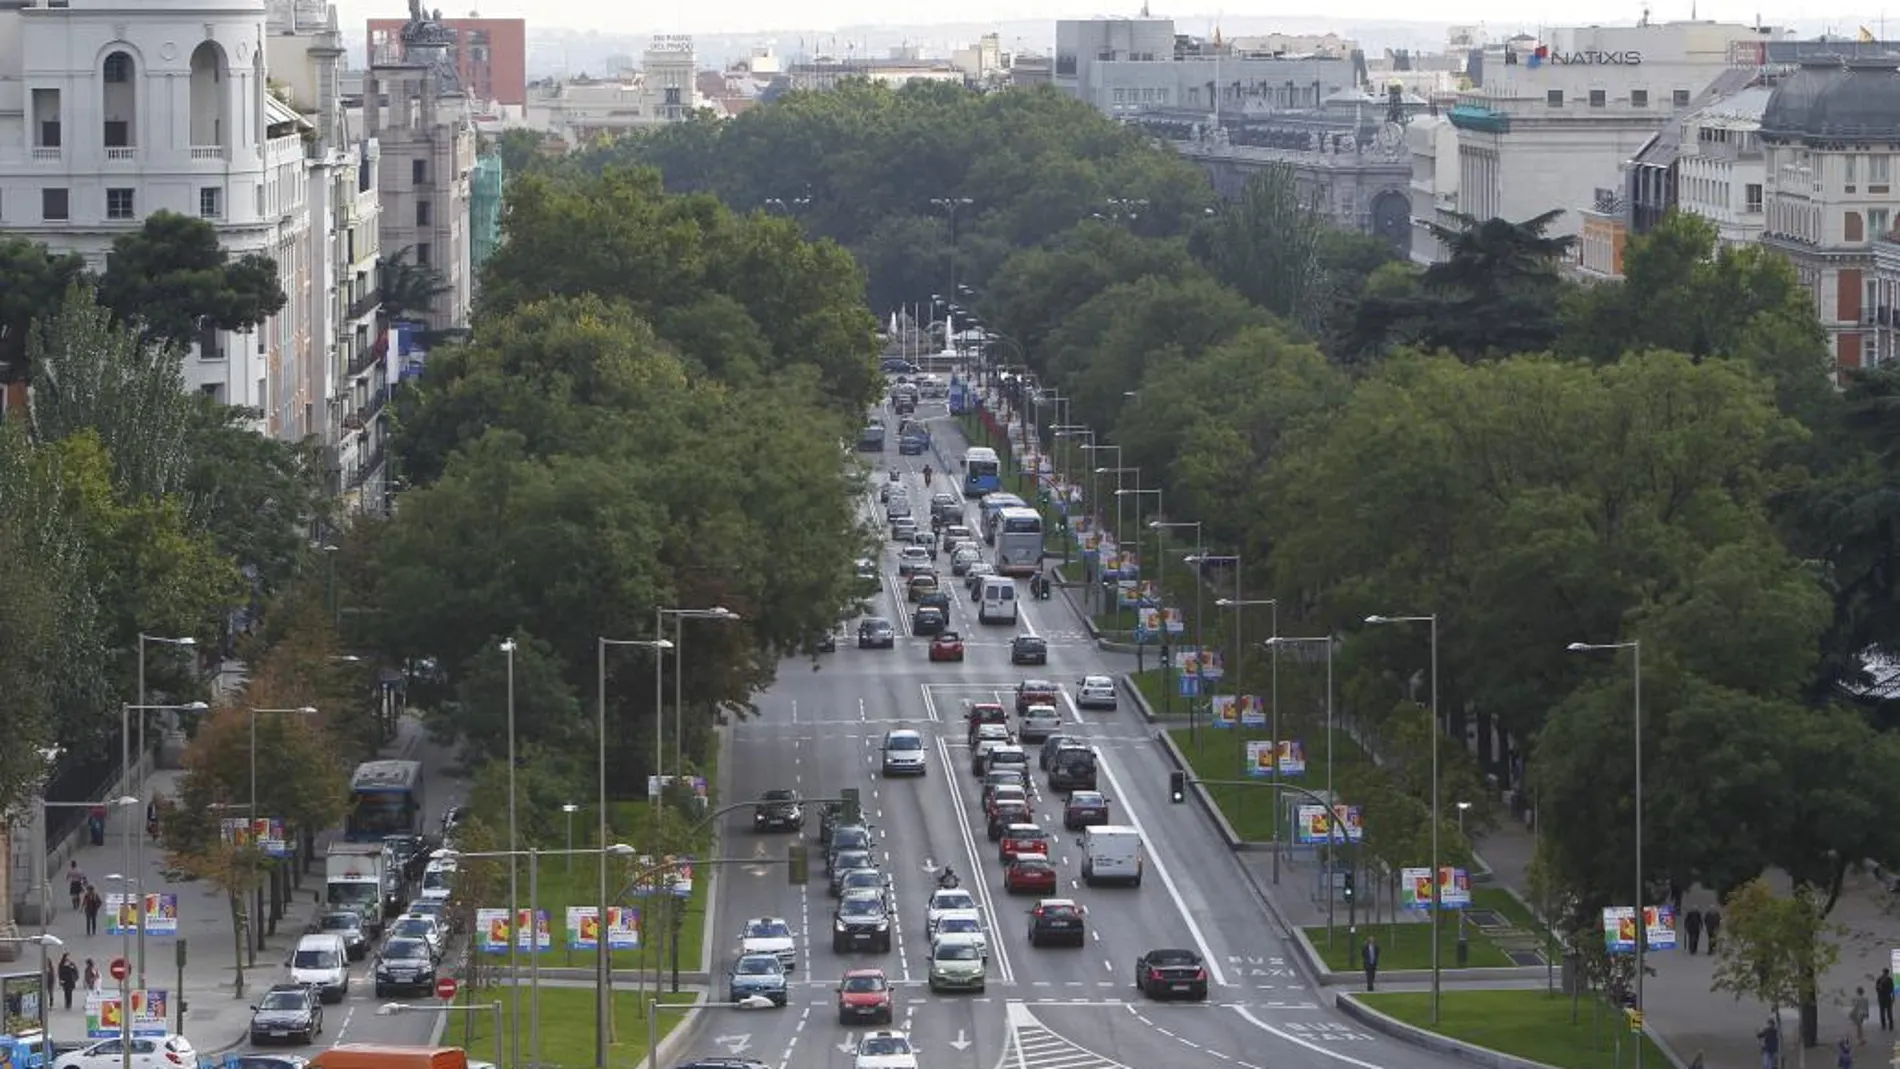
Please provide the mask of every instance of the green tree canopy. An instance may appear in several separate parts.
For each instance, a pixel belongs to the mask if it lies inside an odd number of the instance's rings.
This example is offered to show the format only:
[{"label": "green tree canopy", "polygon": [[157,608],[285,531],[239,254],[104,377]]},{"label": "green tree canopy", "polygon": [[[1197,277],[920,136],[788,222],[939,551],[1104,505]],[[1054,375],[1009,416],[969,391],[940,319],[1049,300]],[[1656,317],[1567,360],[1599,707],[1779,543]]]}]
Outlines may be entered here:
[{"label": "green tree canopy", "polygon": [[251,252],[232,260],[209,221],[161,210],[148,216],[139,231],[115,237],[100,284],[100,301],[126,322],[138,325],[145,340],[190,345],[208,328],[229,331],[253,328],[282,309],[288,299],[278,283],[278,266],[273,258]]},{"label": "green tree canopy", "polygon": [[75,283],[91,286],[92,280],[83,258],[75,254],[53,254],[42,244],[17,235],[0,235],[0,381],[30,381],[29,344],[40,322],[57,309]]},{"label": "green tree canopy", "polygon": [[1111,286],[1154,276],[1164,279],[1179,279],[1199,273],[1182,240],[1143,238],[1120,226],[1087,220],[1048,245],[1021,249],[1001,264],[981,303],[996,328],[1022,345],[1039,372],[1048,370],[1043,343],[1068,315]]}]

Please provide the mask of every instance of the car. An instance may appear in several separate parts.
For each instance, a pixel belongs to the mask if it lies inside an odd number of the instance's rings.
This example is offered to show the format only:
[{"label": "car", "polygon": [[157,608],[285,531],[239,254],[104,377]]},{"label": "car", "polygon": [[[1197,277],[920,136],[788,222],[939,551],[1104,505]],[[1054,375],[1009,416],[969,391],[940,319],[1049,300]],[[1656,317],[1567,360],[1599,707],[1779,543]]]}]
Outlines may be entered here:
[{"label": "car", "polygon": [[439,958],[443,954],[447,939],[447,931],[435,917],[424,914],[406,914],[394,920],[389,929],[389,935],[396,937],[422,939]]},{"label": "car", "polygon": [[956,494],[946,491],[939,491],[931,495],[930,502],[930,507],[933,517],[940,516],[948,508],[961,506],[961,500]]},{"label": "car", "polygon": [[995,566],[987,561],[978,561],[970,566],[964,576],[967,591],[970,597],[976,597],[980,589],[983,579],[996,574]]},{"label": "car", "polygon": [[446,902],[452,893],[453,885],[459,871],[459,865],[454,857],[438,857],[432,859],[427,863],[420,883],[418,897],[424,900],[440,900]]},{"label": "car", "polygon": [[919,1069],[917,1055],[906,1033],[898,1031],[884,1030],[865,1033],[859,1040],[851,1069]]},{"label": "car", "polygon": [[790,789],[778,788],[765,791],[753,809],[753,828],[757,832],[778,831],[800,832],[804,824],[803,804],[797,792]]},{"label": "car", "polygon": [[1102,675],[1089,675],[1078,682],[1075,700],[1076,706],[1081,709],[1098,709],[1115,710],[1118,705],[1116,684],[1111,677]]},{"label": "car", "polygon": [[846,850],[833,855],[833,866],[829,871],[828,877],[829,892],[832,897],[841,897],[843,893],[843,874],[859,869],[876,868],[872,854],[867,850]]},{"label": "car", "polygon": [[252,1045],[262,1045],[273,1040],[311,1044],[323,1028],[323,1014],[321,1002],[313,989],[302,984],[286,983],[271,986],[254,1006],[248,1032]]},{"label": "car", "polygon": [[876,648],[894,649],[895,639],[895,628],[887,618],[873,616],[866,618],[860,622],[857,633],[857,644],[860,649]]},{"label": "car", "polygon": [[906,596],[908,601],[914,604],[920,602],[926,596],[940,593],[940,586],[937,576],[933,573],[919,573],[913,574],[906,586]]},{"label": "car", "polygon": [[393,937],[386,940],[373,966],[374,994],[379,998],[410,993],[431,993],[436,981],[436,956],[429,944],[418,938]]},{"label": "car", "polygon": [[1084,741],[1074,736],[1059,734],[1053,734],[1044,740],[1038,758],[1040,768],[1046,772],[1049,768],[1055,755],[1062,749],[1069,748],[1087,749],[1087,745]]},{"label": "car", "polygon": [[828,850],[832,854],[845,850],[870,850],[876,843],[870,828],[860,823],[839,823],[834,826],[828,844]]},{"label": "car", "polygon": [[1020,745],[1012,744],[992,746],[985,751],[983,773],[999,767],[1019,769],[1027,776],[1029,766],[1027,754]]},{"label": "car", "polygon": [[[890,537],[892,541],[907,543],[914,536],[918,529],[915,521],[907,516],[898,516],[890,521]],[[906,504],[903,508],[908,509]]]},{"label": "car", "polygon": [[947,627],[947,616],[943,609],[933,607],[920,607],[912,613],[912,633],[919,636],[933,636]]},{"label": "car", "polygon": [[844,973],[838,988],[837,1010],[839,1024],[847,1026],[859,1022],[890,1024],[895,1017],[890,983],[883,969],[851,969]]},{"label": "car", "polygon": [[929,648],[929,660],[933,662],[944,661],[960,662],[964,660],[965,652],[964,643],[960,633],[953,631],[939,631],[933,638]]},{"label": "car", "polygon": [[1087,827],[1105,825],[1110,822],[1110,800],[1097,790],[1079,790],[1070,793],[1064,804],[1063,827],[1068,830],[1079,830]]},{"label": "car", "polygon": [[994,788],[1008,786],[1022,789],[1026,795],[1029,786],[1026,774],[1023,770],[1011,767],[995,767],[986,771],[982,779],[982,798],[986,807]]},{"label": "car", "polygon": [[886,357],[881,360],[881,372],[888,375],[915,375],[921,373],[921,366],[907,359],[899,357]]},{"label": "car", "polygon": [[837,649],[837,634],[835,630],[827,630],[819,636],[814,647],[816,653],[835,653]]},{"label": "car", "polygon": [[1048,771],[1048,783],[1053,792],[1092,791],[1097,788],[1097,759],[1094,750],[1086,747],[1066,747],[1057,751]]},{"label": "car", "polygon": [[876,581],[879,576],[877,563],[873,558],[859,558],[856,562],[856,577],[860,580]]},{"label": "car", "polygon": [[1052,836],[1038,825],[1030,823],[1008,825],[999,841],[999,861],[1006,864],[1021,856],[1039,856],[1047,859],[1051,852]]},{"label": "car", "polygon": [[889,900],[890,877],[879,869],[863,868],[844,871],[839,878],[840,897],[848,896],[851,892],[865,890],[878,892]]},{"label": "car", "polygon": [[920,607],[933,607],[941,610],[948,616],[950,610],[951,600],[950,593],[940,585],[935,589],[921,595],[918,599],[916,604]]},{"label": "car", "polygon": [[1003,832],[1010,824],[1033,821],[1033,813],[1027,801],[999,800],[993,804],[987,820],[987,837],[990,842],[999,842]]},{"label": "car", "polygon": [[928,771],[928,753],[922,734],[912,729],[895,729],[886,732],[881,748],[883,774],[887,777],[894,775],[926,775]]},{"label": "car", "polygon": [[1005,865],[1003,882],[1005,890],[1009,894],[1026,893],[1053,894],[1059,889],[1059,873],[1044,854],[1018,854]]},{"label": "car", "polygon": [[1005,728],[1004,737],[1008,737],[1008,729],[1009,718],[1003,705],[999,703],[981,702],[972,704],[967,708],[966,717],[968,741],[973,746],[979,737],[979,729],[985,725],[1000,725]]},{"label": "car", "polygon": [[367,954],[370,942],[362,914],[354,910],[335,910],[321,914],[313,926],[314,931],[338,935],[343,939],[349,961],[361,961]]},{"label": "car", "polygon": [[[1033,705],[1045,705],[1054,706],[1059,700],[1059,688],[1052,682],[1041,679],[1031,678],[1020,681],[1015,689],[1015,711],[1020,716],[1026,713]],[[1018,635],[1017,640],[1033,636]]]},{"label": "car", "polygon": [[1048,664],[1048,647],[1046,641],[1037,635],[1019,634],[1012,638],[1010,647],[1011,665],[1025,665],[1029,664],[1044,665]]},{"label": "car", "polygon": [[944,888],[933,891],[927,903],[926,914],[926,935],[933,938],[938,924],[945,915],[959,911],[974,911],[978,909],[978,905],[973,895],[967,890],[960,888]]},{"label": "car", "polygon": [[[893,491],[885,503],[886,520],[894,525],[899,521],[905,521],[911,529],[910,533],[915,534],[916,525],[912,515],[912,509],[907,495],[901,491]],[[906,541],[910,538],[908,534],[902,538]]]},{"label": "car", "polygon": [[1079,947],[1086,944],[1085,909],[1071,899],[1046,898],[1041,900],[1030,911],[1028,926],[1028,943],[1032,948],[1055,943],[1070,943]]},{"label": "car", "polygon": [[991,725],[985,725],[989,730],[979,732],[973,744],[971,755],[970,771],[973,776],[982,776],[986,770],[985,762],[990,751],[999,747],[1012,745],[1012,741],[1005,731],[1000,738]]},{"label": "car", "polygon": [[934,555],[938,546],[939,538],[938,534],[933,531],[919,530],[913,537],[911,541],[914,545],[924,548]]},{"label": "car", "polygon": [[[706,1057],[675,1065],[672,1069],[773,1069],[767,1063],[754,1059],[730,1057]],[[475,1069],[475,1062],[469,1061],[470,1069]]]},{"label": "car", "polygon": [[987,935],[984,928],[980,912],[976,910],[954,910],[943,913],[938,920],[931,940],[945,936],[968,936],[974,938],[979,945],[987,949]]},{"label": "car", "polygon": [[843,824],[843,807],[841,802],[826,802],[821,805],[820,816],[820,829],[819,840],[821,844],[828,847],[835,828]]},{"label": "car", "polygon": [[449,931],[453,932],[457,927],[452,919],[449,903],[442,899],[419,899],[409,903],[401,914],[420,914],[433,917]]},{"label": "car", "polygon": [[843,894],[833,916],[832,950],[837,954],[859,949],[886,952],[892,950],[892,921],[885,894],[880,890],[854,890]]},{"label": "car", "polygon": [[1142,994],[1151,999],[1185,998],[1204,1001],[1208,998],[1208,973],[1202,958],[1193,950],[1170,948],[1149,950],[1137,959],[1134,970],[1136,985]]},{"label": "car", "polygon": [[966,546],[957,549],[951,556],[950,565],[951,571],[954,576],[966,576],[971,565],[977,563],[981,558],[980,552],[974,548]]},{"label": "car", "polygon": [[782,1008],[787,1004],[789,992],[787,975],[778,958],[771,954],[746,954],[740,956],[730,968],[727,978],[727,1001],[737,1003],[749,998],[762,997],[769,999],[775,1006]]},{"label": "car", "polygon": [[740,934],[740,952],[745,955],[756,954],[771,954],[777,957],[785,971],[792,972],[796,967],[796,942],[788,923],[783,918],[771,917],[747,919]]},{"label": "car", "polygon": [[120,1069],[128,1063],[134,1069],[191,1069],[197,1065],[197,1053],[188,1039],[181,1035],[167,1034],[160,1036],[133,1036],[129,1058],[118,1037],[106,1039],[60,1055],[54,1063],[55,1069]]},{"label": "car", "polygon": [[1018,802],[1029,803],[1027,788],[1023,784],[998,782],[994,784],[986,784],[981,797],[981,803],[986,817],[992,812],[997,804],[1003,802]]},{"label": "car", "polygon": [[931,556],[928,550],[912,545],[907,545],[901,549],[898,555],[898,573],[900,577],[908,579],[920,570],[933,567]]},{"label": "car", "polygon": [[939,549],[946,555],[953,555],[960,543],[968,541],[973,542],[975,538],[974,532],[967,526],[958,523],[946,525],[939,533],[940,538]]},{"label": "car", "polygon": [[985,989],[987,954],[986,949],[967,937],[946,937],[933,940],[928,969],[928,986],[932,993],[953,990],[965,990],[981,992]]},{"label": "car", "polygon": [[1018,738],[1024,743],[1040,743],[1059,731],[1062,725],[1062,719],[1055,706],[1038,704],[1030,707],[1023,715],[1017,726]]}]

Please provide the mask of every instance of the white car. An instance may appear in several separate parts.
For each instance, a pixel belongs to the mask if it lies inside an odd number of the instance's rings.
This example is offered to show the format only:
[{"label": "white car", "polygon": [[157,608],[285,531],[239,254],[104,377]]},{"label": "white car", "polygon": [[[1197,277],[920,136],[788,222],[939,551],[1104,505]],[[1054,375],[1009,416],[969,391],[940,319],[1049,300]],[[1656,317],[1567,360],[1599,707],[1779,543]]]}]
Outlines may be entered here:
[{"label": "white car", "polygon": [[420,939],[428,945],[433,953],[439,957],[445,952],[447,933],[439,920],[433,916],[420,913],[404,914],[390,925],[389,933],[392,937]]},{"label": "white car", "polygon": [[1013,741],[1008,725],[999,723],[985,723],[977,725],[976,742],[979,746],[986,742],[994,744],[1007,744]]},{"label": "white car", "polygon": [[949,935],[967,935],[981,947],[987,950],[987,938],[979,910],[948,910],[936,920],[932,942],[938,937]]},{"label": "white car", "polygon": [[978,905],[971,892],[960,888],[934,890],[929,900],[926,917],[928,934],[934,936],[938,923],[947,914],[960,911],[977,911]]},{"label": "white car", "polygon": [[1112,677],[1101,675],[1085,676],[1079,683],[1075,698],[1076,707],[1083,709],[1104,709],[1113,710],[1117,708],[1117,689]]},{"label": "white car", "polygon": [[782,918],[765,917],[746,920],[740,938],[740,951],[741,955],[768,954],[775,956],[788,973],[795,968],[796,958],[795,939],[787,922]]},{"label": "white car", "polygon": [[928,550],[916,545],[908,545],[900,550],[898,557],[900,577],[908,578],[920,570],[932,567],[933,558]]},{"label": "white car", "polygon": [[905,1032],[884,1030],[865,1033],[859,1042],[852,1069],[917,1069],[919,1064],[913,1047]]},{"label": "white car", "polygon": [[[135,1069],[190,1069],[197,1065],[197,1052],[183,1035],[168,1034],[163,1036],[136,1036],[132,1038],[130,1065]],[[54,1069],[119,1069],[126,1064],[121,1038],[111,1038],[81,1048],[57,1058]]]},{"label": "white car", "polygon": [[421,888],[418,897],[424,900],[448,900],[459,868],[453,859],[437,858],[429,862],[424,871]]}]

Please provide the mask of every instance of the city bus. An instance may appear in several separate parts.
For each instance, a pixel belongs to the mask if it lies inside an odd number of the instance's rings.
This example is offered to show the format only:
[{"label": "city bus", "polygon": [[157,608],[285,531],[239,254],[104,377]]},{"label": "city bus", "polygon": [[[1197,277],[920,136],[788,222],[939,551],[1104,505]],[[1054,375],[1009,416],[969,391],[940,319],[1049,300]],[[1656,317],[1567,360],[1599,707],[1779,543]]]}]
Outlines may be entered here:
[{"label": "city bus", "polygon": [[352,776],[345,829],[348,842],[379,842],[389,835],[419,835],[424,831],[422,764],[412,760],[375,760],[360,764]]},{"label": "city bus", "polygon": [[996,451],[987,447],[971,447],[965,452],[963,467],[963,492],[966,497],[975,498],[996,491],[1000,486],[1000,465]]},{"label": "city bus", "polygon": [[996,520],[995,553],[994,563],[997,571],[1004,575],[1017,576],[1033,575],[1040,570],[1044,550],[1042,517],[1036,509],[1024,507],[1009,507],[1001,510]]},{"label": "city bus", "polygon": [[1012,493],[1000,491],[984,496],[979,503],[978,522],[978,529],[985,543],[991,545],[996,545],[997,522],[1001,512],[1007,508],[1027,507],[1027,503],[1020,497]]}]

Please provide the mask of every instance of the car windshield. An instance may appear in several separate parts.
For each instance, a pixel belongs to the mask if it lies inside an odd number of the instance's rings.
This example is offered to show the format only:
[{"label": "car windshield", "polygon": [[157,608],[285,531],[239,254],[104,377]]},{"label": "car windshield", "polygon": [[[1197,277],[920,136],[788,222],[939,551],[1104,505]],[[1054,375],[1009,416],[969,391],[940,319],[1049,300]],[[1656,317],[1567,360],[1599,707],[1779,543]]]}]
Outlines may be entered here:
[{"label": "car windshield", "polygon": [[1198,959],[1192,951],[1182,950],[1156,950],[1148,953],[1148,961],[1150,965],[1161,967],[1193,966],[1198,964]]},{"label": "car windshield", "polygon": [[1076,916],[1076,907],[1069,905],[1050,905],[1042,907],[1040,911],[1042,916],[1064,918]]},{"label": "car windshield", "polygon": [[258,1008],[262,1010],[291,1010],[308,1008],[308,997],[299,991],[273,991],[267,993]]},{"label": "car windshield", "polygon": [[874,888],[880,885],[881,879],[879,871],[871,869],[848,870],[843,879],[843,883],[848,887],[870,887]]},{"label": "car windshield", "polygon": [[959,943],[953,944],[939,945],[935,956],[937,960],[961,961],[970,960],[980,960],[980,955],[977,949],[971,945]]},{"label": "car windshield", "polygon": [[967,892],[958,891],[940,892],[933,905],[939,910],[970,909],[976,908],[973,898]]},{"label": "car windshield", "polygon": [[776,959],[760,957],[746,957],[739,962],[738,970],[741,974],[750,975],[770,975],[778,973],[780,969]]},{"label": "car windshield", "polygon": [[900,1037],[880,1036],[871,1036],[864,1039],[861,1044],[859,1054],[881,1056],[911,1054],[911,1047],[908,1041]]},{"label": "car windshield", "polygon": [[339,967],[338,955],[335,951],[310,949],[295,951],[292,963],[293,968],[310,969],[330,969]]},{"label": "car windshield", "polygon": [[1034,854],[1019,855],[1014,865],[1019,871],[1040,872],[1049,871],[1053,868],[1042,855]]},{"label": "car windshield", "polygon": [[430,921],[418,918],[412,918],[399,921],[392,930],[396,935],[424,938],[430,933],[432,927]]},{"label": "car windshield", "polygon": [[843,990],[852,993],[870,993],[886,990],[887,985],[884,978],[876,976],[851,976],[844,979]]},{"label": "car windshield", "polygon": [[791,934],[787,925],[782,922],[762,922],[750,924],[746,934],[748,938],[788,938]]},{"label": "car windshield", "polygon": [[1099,793],[1089,792],[1077,792],[1071,796],[1069,805],[1077,807],[1100,807],[1106,802]]},{"label": "car windshield", "polygon": [[842,871],[848,871],[853,869],[870,867],[870,857],[867,852],[860,850],[848,850],[837,854],[837,867]]},{"label": "car windshield", "polygon": [[320,922],[320,927],[327,931],[354,931],[361,927],[361,916],[354,913],[330,913],[324,915]]},{"label": "car windshield", "polygon": [[786,802],[795,800],[796,796],[793,791],[782,789],[766,790],[762,796],[762,800],[768,802]]},{"label": "car windshield", "polygon": [[423,884],[424,889],[437,890],[448,890],[453,877],[452,870],[429,870],[424,873]]},{"label": "car windshield", "polygon": [[407,960],[416,959],[428,959],[429,953],[426,944],[418,940],[410,939],[392,939],[386,945],[383,956],[387,959]]},{"label": "car windshield", "polygon": [[874,899],[847,899],[841,905],[841,913],[850,916],[876,916],[882,913],[881,905]]},{"label": "car windshield", "polygon": [[941,931],[955,933],[972,933],[981,931],[979,922],[973,918],[961,917],[951,917],[944,920],[941,925]]},{"label": "car windshield", "polygon": [[921,737],[893,737],[888,742],[888,748],[892,750],[919,750],[923,748]]}]

